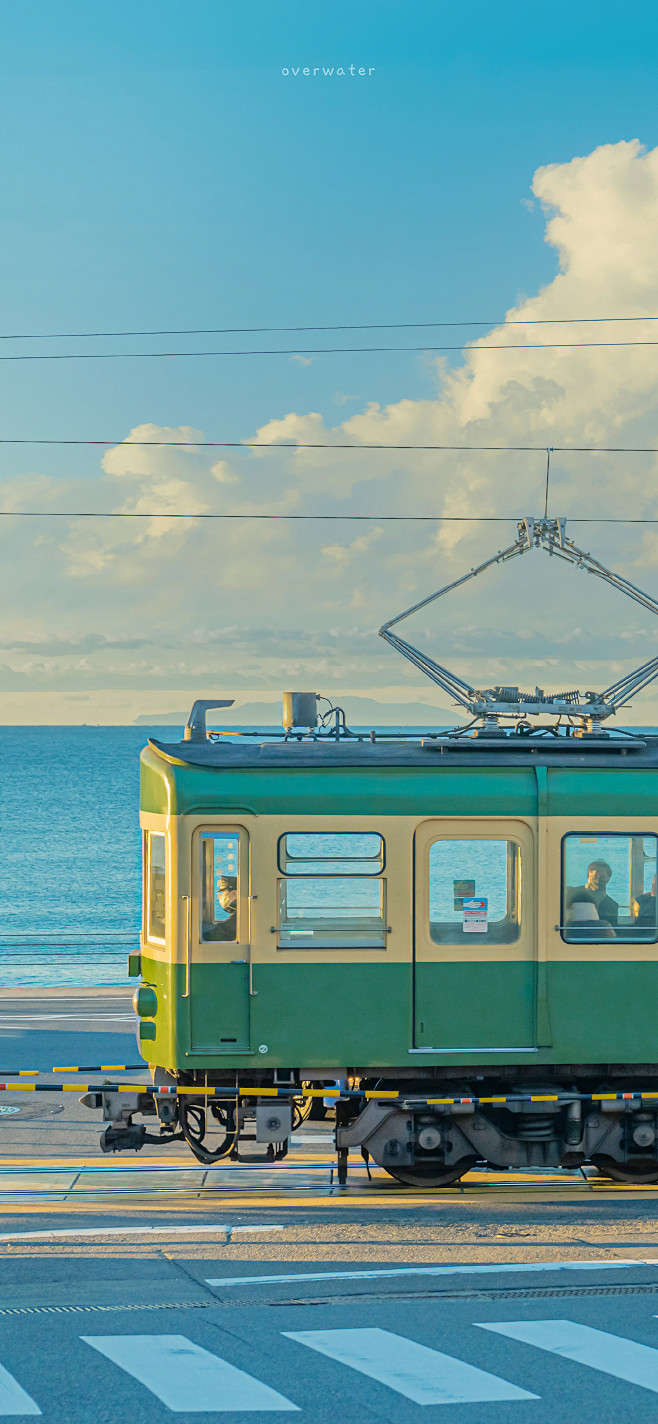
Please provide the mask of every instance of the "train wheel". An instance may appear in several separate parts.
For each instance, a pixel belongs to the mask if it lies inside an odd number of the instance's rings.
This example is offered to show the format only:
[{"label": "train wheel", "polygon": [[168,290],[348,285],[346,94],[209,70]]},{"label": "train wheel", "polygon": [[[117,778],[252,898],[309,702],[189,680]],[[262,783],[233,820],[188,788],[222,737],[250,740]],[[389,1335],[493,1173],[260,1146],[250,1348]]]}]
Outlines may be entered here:
[{"label": "train wheel", "polygon": [[623,1163],[619,1162],[609,1156],[601,1155],[592,1157],[592,1162],[603,1175],[617,1182],[633,1185],[646,1185],[658,1182],[658,1159],[644,1159]]},{"label": "train wheel", "polygon": [[[327,1110],[321,1097],[295,1097],[293,1101],[298,1114],[297,1126],[308,1120],[324,1120]],[[309,1081],[303,1081],[301,1087],[306,1090],[313,1088],[313,1083]]]},{"label": "train wheel", "polygon": [[473,1157],[464,1157],[448,1169],[441,1170],[431,1163],[417,1163],[412,1167],[394,1171],[389,1168],[384,1168],[394,1179],[406,1185],[429,1188],[438,1188],[450,1185],[458,1181],[475,1163],[477,1159]]},{"label": "train wheel", "polygon": [[[324,1119],[326,1115],[326,1109],[321,1097],[296,1097],[292,1100],[299,1115],[297,1125],[307,1120],[317,1120]],[[313,1087],[313,1083],[309,1081],[304,1081],[301,1085],[303,1089],[307,1090]]]},{"label": "train wheel", "polygon": [[[312,1116],[312,1112],[314,1099],[300,1096],[296,1096],[292,1100],[295,1112],[294,1130]],[[306,1088],[308,1085],[304,1083],[302,1087]]]},{"label": "train wheel", "polygon": [[[236,1142],[235,1117],[233,1109],[218,1109],[214,1104],[209,1115],[202,1106],[181,1101],[179,1110],[181,1129],[186,1140],[196,1158],[205,1165],[211,1165],[229,1154]],[[215,1123],[210,1122],[210,1116],[216,1119]]]}]

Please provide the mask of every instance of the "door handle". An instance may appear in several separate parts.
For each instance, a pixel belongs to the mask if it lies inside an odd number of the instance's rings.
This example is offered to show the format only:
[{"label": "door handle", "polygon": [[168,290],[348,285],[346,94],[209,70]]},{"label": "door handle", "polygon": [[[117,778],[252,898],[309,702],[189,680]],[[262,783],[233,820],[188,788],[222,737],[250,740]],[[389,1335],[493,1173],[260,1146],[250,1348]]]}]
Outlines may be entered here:
[{"label": "door handle", "polygon": [[253,936],[252,915],[252,902],[257,900],[258,896],[251,894],[247,896],[248,906],[249,946],[248,974],[249,980],[249,997],[253,997],[257,996],[258,991],[253,988],[253,949],[252,940]]},{"label": "door handle", "polygon": [[185,907],[185,988],[182,997],[189,998],[190,994],[191,952],[191,901],[189,895],[182,895],[181,899]]}]

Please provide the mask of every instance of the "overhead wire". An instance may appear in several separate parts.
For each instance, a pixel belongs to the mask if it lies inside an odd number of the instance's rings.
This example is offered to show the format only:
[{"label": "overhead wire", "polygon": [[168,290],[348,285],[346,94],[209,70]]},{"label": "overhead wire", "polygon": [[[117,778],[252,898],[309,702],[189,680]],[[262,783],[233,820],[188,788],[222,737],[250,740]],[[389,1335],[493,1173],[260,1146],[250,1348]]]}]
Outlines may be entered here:
[{"label": "overhead wire", "polygon": [[294,333],[321,331],[430,329],[445,328],[517,326],[595,324],[658,321],[658,315],[635,315],[629,316],[567,317],[557,318],[509,318],[450,320],[422,322],[348,323],[329,325],[262,326],[244,327],[165,329],[142,329],[111,331],[18,333],[0,333],[0,340],[40,340],[114,338],[125,337],[233,334],[257,334]]},{"label": "overhead wire", "polygon": [[494,445],[419,443],[331,442],[276,441],[166,440],[145,440],[120,437],[104,439],[15,437],[0,437],[0,445],[23,445],[89,447],[126,446],[187,449],[224,448],[240,450],[297,450],[302,449],[319,450],[384,451],[473,452],[526,453],[546,452],[549,447],[552,453],[658,453],[658,447],[626,447],[535,445]]},{"label": "overhead wire", "polygon": [[[455,516],[435,514],[403,515],[370,513],[366,514],[355,514],[231,512],[129,511],[43,511],[0,510],[0,518],[123,519],[304,521],[337,522],[416,522],[503,523],[518,522],[518,515],[500,516],[473,515]],[[567,516],[570,523],[647,525],[658,524],[658,518],[635,518]]]},{"label": "overhead wire", "polygon": [[455,345],[381,346],[334,348],[270,348],[203,351],[119,352],[20,353],[0,354],[0,362],[100,361],[186,358],[232,358],[250,356],[316,356],[324,354],[424,353],[437,352],[486,353],[492,351],[513,351],[587,349],[604,348],[658,347],[658,341],[588,341],[568,343],[502,343],[482,345],[459,344]]}]

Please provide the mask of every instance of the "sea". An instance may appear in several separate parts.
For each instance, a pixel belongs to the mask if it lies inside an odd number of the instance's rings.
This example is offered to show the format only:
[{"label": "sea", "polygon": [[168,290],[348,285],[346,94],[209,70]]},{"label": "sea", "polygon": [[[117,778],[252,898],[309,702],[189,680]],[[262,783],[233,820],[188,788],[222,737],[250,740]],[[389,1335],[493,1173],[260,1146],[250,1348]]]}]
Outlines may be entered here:
[{"label": "sea", "polygon": [[139,756],[149,734],[165,740],[179,740],[179,727],[13,726],[0,728],[0,986],[118,985],[127,983],[127,954],[139,945],[141,885],[141,838],[139,826]]},{"label": "sea", "polygon": [[[1,727],[0,736],[0,987],[22,986],[127,985],[127,955],[139,945],[141,886],[141,841],[139,825],[139,756],[149,734],[165,742],[180,740],[181,727],[152,726]],[[593,855],[589,845],[582,855]]]}]

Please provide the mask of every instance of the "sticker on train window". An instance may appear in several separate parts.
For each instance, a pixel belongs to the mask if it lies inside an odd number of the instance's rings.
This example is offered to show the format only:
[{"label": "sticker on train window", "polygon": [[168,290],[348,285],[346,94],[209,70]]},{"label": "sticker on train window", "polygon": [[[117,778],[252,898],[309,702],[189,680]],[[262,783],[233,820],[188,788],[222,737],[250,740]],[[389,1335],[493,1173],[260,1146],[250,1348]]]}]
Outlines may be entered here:
[{"label": "sticker on train window", "polygon": [[476,886],[474,880],[455,880],[453,883],[453,906],[455,910],[462,910],[464,906],[464,900],[475,897]]},{"label": "sticker on train window", "polygon": [[463,900],[463,929],[465,933],[479,933],[486,934],[488,927],[488,898]]}]

